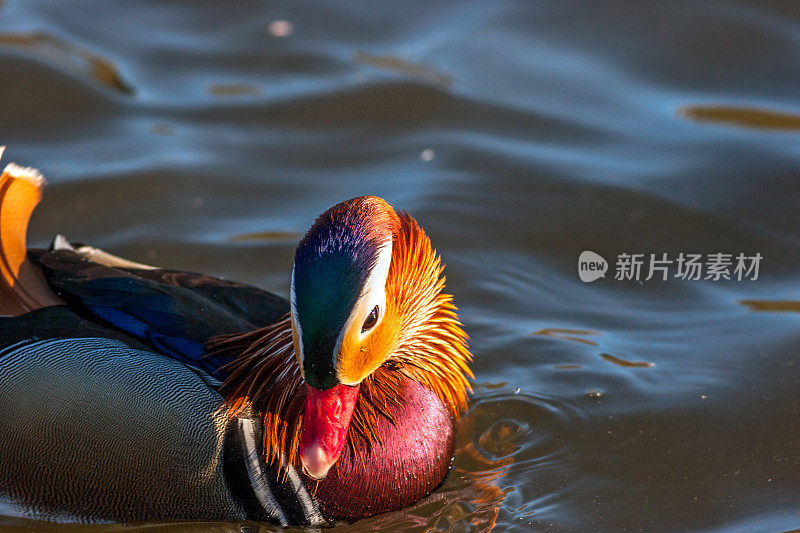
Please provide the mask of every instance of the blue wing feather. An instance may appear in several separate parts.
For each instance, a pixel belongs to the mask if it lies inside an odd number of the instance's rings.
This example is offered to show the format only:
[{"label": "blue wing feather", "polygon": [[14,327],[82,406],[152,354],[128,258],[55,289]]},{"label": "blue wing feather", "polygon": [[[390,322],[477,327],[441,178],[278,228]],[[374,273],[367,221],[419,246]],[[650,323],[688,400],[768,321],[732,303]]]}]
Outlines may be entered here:
[{"label": "blue wing feather", "polygon": [[78,312],[125,332],[164,354],[212,374],[221,379],[225,377],[218,369],[229,360],[218,357],[206,357],[205,344],[212,336],[250,331],[277,321],[288,311],[288,304],[284,299],[256,288],[199,274],[162,270],[137,270],[116,268],[94,263],[69,250],[56,250],[31,255],[41,266],[47,280],[59,296]]}]

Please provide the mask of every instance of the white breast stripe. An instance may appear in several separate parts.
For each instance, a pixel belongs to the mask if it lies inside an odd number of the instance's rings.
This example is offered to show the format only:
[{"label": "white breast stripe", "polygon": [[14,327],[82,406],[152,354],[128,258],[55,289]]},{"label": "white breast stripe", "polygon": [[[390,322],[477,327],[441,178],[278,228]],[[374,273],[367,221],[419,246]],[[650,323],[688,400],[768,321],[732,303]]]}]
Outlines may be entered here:
[{"label": "white breast stripe", "polygon": [[247,469],[251,484],[260,503],[268,516],[276,516],[282,526],[290,525],[282,509],[275,499],[265,478],[265,473],[261,468],[259,457],[259,452],[254,437],[253,421],[248,418],[240,418],[239,422],[241,434],[244,435],[247,461]]}]

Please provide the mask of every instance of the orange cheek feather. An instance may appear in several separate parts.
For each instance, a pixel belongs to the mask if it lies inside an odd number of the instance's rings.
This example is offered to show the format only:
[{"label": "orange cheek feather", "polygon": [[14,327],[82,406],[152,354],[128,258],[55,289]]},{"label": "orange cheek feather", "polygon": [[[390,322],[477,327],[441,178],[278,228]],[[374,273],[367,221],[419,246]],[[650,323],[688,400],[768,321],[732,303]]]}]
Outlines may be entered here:
[{"label": "orange cheek feather", "polygon": [[383,319],[367,337],[361,342],[359,341],[360,323],[354,325],[343,340],[337,366],[338,378],[345,383],[359,383],[384,363],[393,349],[399,336],[400,326],[400,321],[396,312],[387,302],[387,310]]}]

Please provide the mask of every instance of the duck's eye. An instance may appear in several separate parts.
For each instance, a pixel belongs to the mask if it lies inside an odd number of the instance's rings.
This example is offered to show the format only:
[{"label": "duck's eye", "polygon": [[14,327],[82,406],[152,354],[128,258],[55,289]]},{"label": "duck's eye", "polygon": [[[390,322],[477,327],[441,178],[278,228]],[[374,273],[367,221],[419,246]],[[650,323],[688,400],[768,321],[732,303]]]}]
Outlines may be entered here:
[{"label": "duck's eye", "polygon": [[364,333],[371,329],[376,325],[378,318],[379,309],[377,304],[372,310],[366,319],[362,327],[362,333]]}]

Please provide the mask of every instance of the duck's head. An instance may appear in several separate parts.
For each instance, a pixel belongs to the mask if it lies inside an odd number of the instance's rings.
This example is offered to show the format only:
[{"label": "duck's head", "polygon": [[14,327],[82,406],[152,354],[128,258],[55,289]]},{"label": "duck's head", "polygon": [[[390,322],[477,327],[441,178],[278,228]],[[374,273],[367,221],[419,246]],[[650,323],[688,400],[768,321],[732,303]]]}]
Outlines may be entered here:
[{"label": "duck's head", "polygon": [[394,244],[401,230],[401,221],[391,206],[380,198],[368,196],[341,202],[321,215],[297,247],[291,283],[291,314],[294,351],[306,382],[306,403],[299,452],[306,473],[313,478],[323,478],[342,452],[361,382],[388,360],[397,345],[402,322],[397,303],[387,291],[387,282],[392,264]]},{"label": "duck's head", "polygon": [[424,232],[410,215],[396,211],[379,197],[367,196],[344,201],[320,215],[297,247],[290,290],[291,316],[262,330],[214,339],[209,345],[212,352],[237,357],[228,367],[229,375],[224,386],[231,414],[237,414],[250,404],[264,416],[264,453],[285,465],[300,462],[308,475],[321,480],[336,462],[347,442],[355,450],[380,440],[376,421],[387,414],[387,406],[403,404],[403,380],[414,380],[434,393],[454,417],[466,407],[471,356],[450,295],[444,293],[443,266]]}]

